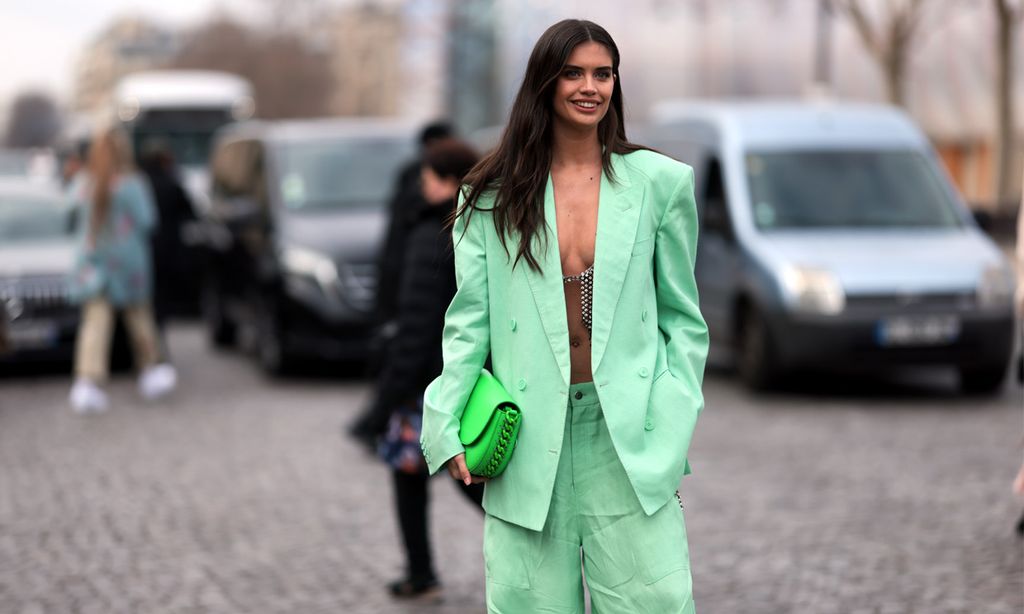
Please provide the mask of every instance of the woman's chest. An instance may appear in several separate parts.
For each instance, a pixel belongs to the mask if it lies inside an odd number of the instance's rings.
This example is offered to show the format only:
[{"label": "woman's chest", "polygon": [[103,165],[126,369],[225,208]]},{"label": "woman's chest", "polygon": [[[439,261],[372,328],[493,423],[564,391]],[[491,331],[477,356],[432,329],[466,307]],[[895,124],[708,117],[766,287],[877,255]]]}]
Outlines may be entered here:
[{"label": "woman's chest", "polygon": [[586,174],[578,175],[558,177],[553,175],[553,183],[557,237],[563,274],[576,274],[594,263],[600,195],[600,186],[599,175],[592,177]]}]

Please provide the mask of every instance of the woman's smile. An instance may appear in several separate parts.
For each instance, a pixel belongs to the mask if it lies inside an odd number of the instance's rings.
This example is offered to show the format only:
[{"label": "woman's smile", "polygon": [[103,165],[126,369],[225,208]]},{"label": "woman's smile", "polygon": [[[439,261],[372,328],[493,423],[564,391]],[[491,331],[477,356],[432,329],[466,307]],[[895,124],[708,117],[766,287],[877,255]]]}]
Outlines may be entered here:
[{"label": "woman's smile", "polygon": [[571,102],[576,106],[578,111],[585,113],[596,113],[601,103],[595,100],[575,100]]}]

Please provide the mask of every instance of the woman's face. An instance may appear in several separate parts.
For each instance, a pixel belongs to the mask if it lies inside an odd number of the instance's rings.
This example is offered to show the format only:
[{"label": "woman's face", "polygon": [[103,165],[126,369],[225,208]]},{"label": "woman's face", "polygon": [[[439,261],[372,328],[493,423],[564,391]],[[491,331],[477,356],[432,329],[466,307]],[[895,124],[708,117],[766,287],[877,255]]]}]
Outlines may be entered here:
[{"label": "woman's face", "polygon": [[450,202],[455,196],[459,186],[454,177],[441,177],[428,166],[421,167],[421,188],[423,197],[430,205],[436,205]]},{"label": "woman's face", "polygon": [[556,124],[575,129],[595,129],[606,114],[611,100],[614,88],[614,80],[611,55],[606,47],[591,40],[574,47],[556,82],[553,104]]}]

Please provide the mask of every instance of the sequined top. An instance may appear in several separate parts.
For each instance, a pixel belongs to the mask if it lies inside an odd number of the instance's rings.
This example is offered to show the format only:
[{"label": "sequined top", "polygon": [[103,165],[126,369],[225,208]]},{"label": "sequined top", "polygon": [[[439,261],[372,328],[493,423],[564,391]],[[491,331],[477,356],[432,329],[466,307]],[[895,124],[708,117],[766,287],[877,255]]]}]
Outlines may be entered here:
[{"label": "sequined top", "polygon": [[570,283],[579,281],[581,285],[581,314],[582,322],[589,335],[592,331],[592,313],[593,291],[593,282],[594,268],[592,264],[587,269],[576,275],[563,276],[563,283]]}]

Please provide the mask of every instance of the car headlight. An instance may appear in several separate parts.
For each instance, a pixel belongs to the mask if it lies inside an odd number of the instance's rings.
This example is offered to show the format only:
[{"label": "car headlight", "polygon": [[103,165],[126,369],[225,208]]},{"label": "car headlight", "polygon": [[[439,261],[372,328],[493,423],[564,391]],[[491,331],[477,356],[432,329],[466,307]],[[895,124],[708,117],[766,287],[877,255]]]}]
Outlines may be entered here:
[{"label": "car headlight", "polygon": [[337,269],[332,259],[325,255],[315,251],[298,247],[288,247],[283,250],[282,257],[282,263],[285,270],[290,274],[310,277],[316,280],[325,292],[335,285],[338,279]]},{"label": "car headlight", "polygon": [[835,315],[841,313],[845,307],[845,293],[837,277],[830,271],[810,267],[796,266],[785,267],[781,276],[782,285],[789,303],[796,311],[807,313],[826,315]]},{"label": "car headlight", "polygon": [[978,304],[983,308],[996,308],[1010,305],[1012,301],[1013,289],[1013,284],[1009,270],[1005,267],[997,264],[987,266],[983,271],[977,287],[977,296]]}]

